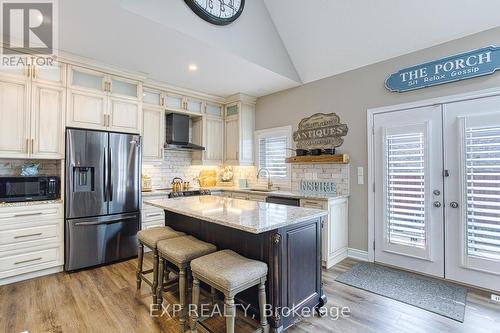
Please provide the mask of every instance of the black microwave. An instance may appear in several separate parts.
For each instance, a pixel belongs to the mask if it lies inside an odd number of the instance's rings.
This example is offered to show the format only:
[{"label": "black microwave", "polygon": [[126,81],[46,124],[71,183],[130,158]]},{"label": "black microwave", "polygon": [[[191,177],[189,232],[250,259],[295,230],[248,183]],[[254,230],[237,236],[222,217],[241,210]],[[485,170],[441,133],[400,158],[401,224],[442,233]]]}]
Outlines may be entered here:
[{"label": "black microwave", "polygon": [[60,198],[60,178],[55,176],[41,176],[31,177],[19,176],[13,177],[9,176],[7,177],[0,177],[0,202],[16,202],[31,201],[52,200]]}]

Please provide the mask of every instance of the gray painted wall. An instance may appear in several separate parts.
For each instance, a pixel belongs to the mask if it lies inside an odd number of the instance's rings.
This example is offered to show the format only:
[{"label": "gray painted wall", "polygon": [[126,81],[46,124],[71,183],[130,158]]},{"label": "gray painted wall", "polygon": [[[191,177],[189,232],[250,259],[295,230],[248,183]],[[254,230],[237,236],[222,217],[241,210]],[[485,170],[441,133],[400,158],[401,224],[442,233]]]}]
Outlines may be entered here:
[{"label": "gray painted wall", "polygon": [[[372,65],[320,80],[295,88],[259,98],[256,109],[256,128],[261,129],[292,124],[295,130],[300,120],[317,112],[336,112],[349,127],[349,134],[340,150],[351,155],[351,195],[349,207],[349,247],[362,250],[367,250],[368,233],[367,228],[367,196],[368,187],[366,183],[367,169],[367,108],[385,106],[486,89],[500,86],[500,74],[432,87],[405,93],[391,93],[385,89],[384,82],[388,75],[402,68],[489,45],[500,45],[500,27],[487,31]],[[365,185],[358,185],[355,171],[358,166],[365,167]],[[408,43],[411,43],[411,36],[408,36]]]}]

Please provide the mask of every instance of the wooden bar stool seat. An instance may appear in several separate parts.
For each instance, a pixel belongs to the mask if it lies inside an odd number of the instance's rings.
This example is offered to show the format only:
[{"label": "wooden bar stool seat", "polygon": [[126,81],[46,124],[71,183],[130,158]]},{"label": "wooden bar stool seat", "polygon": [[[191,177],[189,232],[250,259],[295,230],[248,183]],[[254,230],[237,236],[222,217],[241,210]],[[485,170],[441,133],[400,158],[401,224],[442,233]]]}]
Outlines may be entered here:
[{"label": "wooden bar stool seat", "polygon": [[187,287],[186,281],[189,274],[189,268],[191,260],[201,257],[214,252],[217,250],[215,245],[199,240],[192,236],[184,236],[171,239],[159,241],[157,247],[160,259],[158,272],[159,272],[158,280],[161,282],[157,289],[157,295],[158,305],[161,305],[163,298],[163,273],[166,261],[176,266],[179,270],[179,286],[180,320],[181,331],[185,332],[187,315],[186,311]]},{"label": "wooden bar stool seat", "polygon": [[[178,232],[171,228],[166,226],[162,227],[154,227],[139,231],[137,235],[139,244],[138,247],[138,264],[136,274],[137,289],[141,289],[141,282],[143,281],[151,286],[153,298],[153,304],[157,304],[156,293],[158,282],[158,274],[159,260],[157,248],[157,243],[162,240],[172,239],[186,234],[182,232]],[[144,246],[146,246],[153,251],[153,269],[143,270]],[[153,281],[150,280],[145,276],[153,271]]]},{"label": "wooden bar stool seat", "polygon": [[[236,313],[235,309],[234,298],[236,294],[252,287],[258,284],[259,296],[260,322],[263,333],[269,331],[269,327],[265,313],[266,296],[265,285],[268,269],[266,264],[262,262],[244,257],[231,250],[223,250],[195,259],[191,263],[191,268],[193,279],[192,304],[199,307],[199,297],[200,293],[199,282],[201,281],[222,292],[225,296],[226,333],[234,333],[235,317]],[[198,316],[198,311],[194,311],[191,323],[191,331],[196,331]]]}]

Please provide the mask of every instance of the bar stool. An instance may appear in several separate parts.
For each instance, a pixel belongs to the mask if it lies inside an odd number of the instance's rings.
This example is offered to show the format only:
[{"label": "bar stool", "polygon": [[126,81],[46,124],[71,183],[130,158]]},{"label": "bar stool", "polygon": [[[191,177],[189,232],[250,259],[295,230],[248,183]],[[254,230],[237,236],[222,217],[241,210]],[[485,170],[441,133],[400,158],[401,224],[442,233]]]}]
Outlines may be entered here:
[{"label": "bar stool", "polygon": [[196,311],[193,312],[192,319],[190,326],[192,332],[196,332],[197,327],[200,289],[199,284],[201,281],[220,291],[225,295],[226,317],[226,333],[234,333],[236,310],[235,312],[234,296],[238,293],[258,284],[258,293],[260,316],[260,324],[263,332],[268,333],[269,327],[265,313],[266,298],[265,285],[267,274],[267,265],[262,262],[246,258],[230,250],[222,250],[196,259],[191,262],[191,269],[193,277],[192,304],[196,306]]},{"label": "bar stool", "polygon": [[[138,264],[136,274],[137,289],[140,289],[142,280],[143,280],[152,288],[153,304],[157,304],[157,294],[156,292],[158,284],[158,272],[159,260],[157,247],[157,243],[162,240],[172,239],[186,234],[182,232],[178,232],[171,228],[166,226],[162,227],[154,227],[139,231],[137,235],[139,244],[138,247]],[[144,246],[149,247],[153,252],[153,269],[143,271]],[[145,276],[153,271],[153,281],[151,281]]]},{"label": "bar stool", "polygon": [[192,236],[184,236],[171,239],[159,241],[157,246],[160,259],[158,272],[160,284],[157,290],[157,297],[159,307],[163,300],[163,274],[166,261],[176,266],[179,270],[179,285],[180,321],[181,331],[184,332],[186,328],[186,303],[187,295],[186,280],[189,275],[189,268],[191,260],[201,257],[214,252],[217,250],[215,245],[199,240]]}]

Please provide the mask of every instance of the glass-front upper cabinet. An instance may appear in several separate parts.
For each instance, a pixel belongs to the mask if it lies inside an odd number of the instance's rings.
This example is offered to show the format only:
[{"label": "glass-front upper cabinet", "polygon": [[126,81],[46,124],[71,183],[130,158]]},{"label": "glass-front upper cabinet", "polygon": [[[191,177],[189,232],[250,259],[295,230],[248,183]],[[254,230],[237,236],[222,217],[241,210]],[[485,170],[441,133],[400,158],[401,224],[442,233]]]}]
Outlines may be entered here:
[{"label": "glass-front upper cabinet", "polygon": [[186,97],[185,100],[185,109],[188,111],[198,113],[202,113],[203,107],[203,102],[200,100],[189,97]]},{"label": "glass-front upper cabinet", "polygon": [[239,105],[237,102],[236,104],[232,104],[227,106],[226,109],[226,117],[235,116],[237,116],[239,113]]},{"label": "glass-front upper cabinet", "polygon": [[31,69],[32,71],[32,76],[33,80],[37,82],[41,82],[59,84],[64,84],[65,80],[66,66],[67,65],[60,63],[55,62],[52,66],[39,66],[33,65]]},{"label": "glass-front upper cabinet", "polygon": [[142,98],[143,104],[147,105],[156,106],[160,107],[164,105],[164,97],[161,91],[160,91],[150,88],[145,87],[143,90]]},{"label": "glass-front upper cabinet", "polygon": [[181,110],[185,109],[184,105],[185,105],[183,96],[169,93],[168,92],[165,96],[165,106],[167,109],[174,110]]},{"label": "glass-front upper cabinet", "polygon": [[222,115],[222,105],[218,104],[211,103],[207,103],[206,106],[206,114],[212,116],[221,117]]},{"label": "glass-front upper cabinet", "polygon": [[81,89],[97,91],[106,91],[107,84],[106,77],[104,73],[83,68],[71,66],[70,73],[69,83],[72,88],[76,88]]},{"label": "glass-front upper cabinet", "polygon": [[139,82],[119,77],[111,76],[109,80],[108,86],[108,90],[111,94],[126,97],[139,98]]}]

